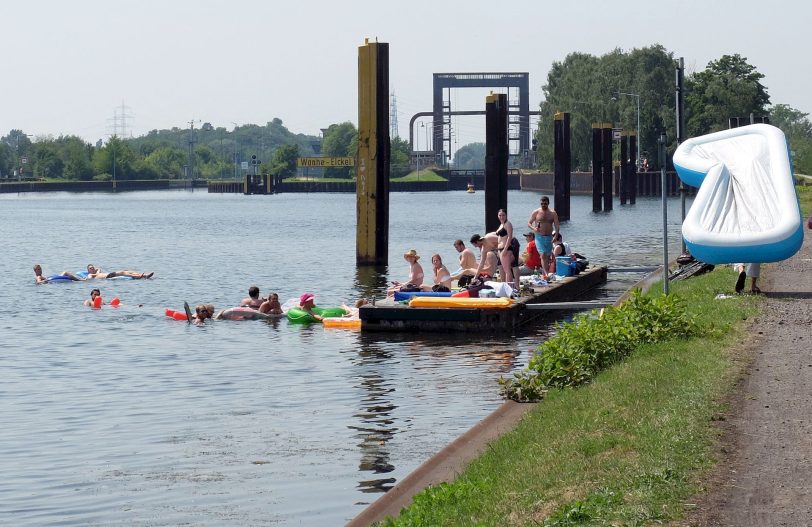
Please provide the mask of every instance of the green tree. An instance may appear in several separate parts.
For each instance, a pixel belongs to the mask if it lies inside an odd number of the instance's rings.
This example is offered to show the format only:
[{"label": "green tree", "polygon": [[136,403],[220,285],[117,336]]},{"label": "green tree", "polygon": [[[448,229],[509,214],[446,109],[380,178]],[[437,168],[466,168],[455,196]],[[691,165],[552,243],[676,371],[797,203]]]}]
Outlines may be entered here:
[{"label": "green tree", "polygon": [[785,104],[777,104],[770,109],[770,122],[781,129],[785,133],[793,154],[793,162],[796,173],[812,175],[812,123],[808,120],[808,115]]},{"label": "green tree", "polygon": [[33,175],[38,178],[57,179],[62,177],[63,173],[64,164],[59,155],[59,152],[53,140],[41,140],[33,144],[30,155],[29,163],[32,167]]},{"label": "green tree", "polygon": [[390,177],[395,178],[404,176],[409,173],[411,169],[410,165],[411,149],[408,141],[398,137],[390,138]]},{"label": "green tree", "polygon": [[725,129],[729,127],[729,117],[746,117],[751,113],[761,116],[766,115],[769,98],[766,88],[760,83],[764,76],[741,55],[723,55],[718,61],[711,61],[705,69],[686,78],[686,127],[689,136],[701,135]]},{"label": "green tree", "polygon": [[95,151],[93,159],[94,170],[97,176],[107,174],[114,176],[118,180],[134,179],[136,158],[128,143],[120,139],[116,136],[112,136],[103,147]]},{"label": "green tree", "polygon": [[454,160],[454,165],[456,169],[476,170],[480,169],[484,169],[485,165],[486,146],[485,143],[470,143],[457,150]]},{"label": "green tree", "polygon": [[4,142],[0,142],[0,178],[6,178],[11,177],[14,164],[13,148]]},{"label": "green tree", "polygon": [[281,145],[274,153],[269,163],[263,163],[262,167],[262,171],[277,176],[284,178],[292,177],[296,175],[297,165],[297,160],[300,155],[298,145]]},{"label": "green tree", "polygon": [[[331,124],[325,132],[322,147],[322,152],[325,157],[355,157],[357,153],[357,129],[351,122],[345,122],[340,124]],[[351,172],[349,168],[344,167],[340,168],[327,168],[324,173],[325,177],[347,178],[351,178]]]},{"label": "green tree", "polygon": [[638,95],[640,102],[640,152],[654,151],[660,131],[665,129],[669,139],[674,137],[674,123],[673,84],[675,62],[672,54],[659,45],[624,52],[618,49],[599,57],[583,53],[572,53],[562,62],[554,62],[548,75],[547,83],[543,88],[545,99],[540,106],[540,118],[536,136],[538,140],[537,158],[539,167],[550,171],[553,165],[553,133],[555,112],[570,112],[572,167],[577,170],[589,170],[592,158],[592,124],[604,122],[628,131],[637,131],[637,97],[621,95],[620,92]]},{"label": "green tree", "polygon": [[153,178],[160,179],[179,179],[183,177],[183,167],[186,163],[187,155],[181,148],[166,145],[159,147],[150,153],[143,161],[143,168],[145,172],[151,173]]},{"label": "green tree", "polygon": [[64,162],[63,177],[70,180],[91,180],[94,176],[92,163],[93,147],[77,137],[73,136],[60,138],[59,142],[61,146],[61,156]]}]

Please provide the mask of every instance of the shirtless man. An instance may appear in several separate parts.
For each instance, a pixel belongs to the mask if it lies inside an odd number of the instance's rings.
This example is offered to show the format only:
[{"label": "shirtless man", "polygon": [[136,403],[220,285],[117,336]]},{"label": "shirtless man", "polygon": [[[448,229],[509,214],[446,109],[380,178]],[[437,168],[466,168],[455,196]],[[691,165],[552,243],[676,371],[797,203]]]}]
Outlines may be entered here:
[{"label": "shirtless man", "polygon": [[541,255],[542,263],[542,268],[546,274],[553,251],[552,242],[552,233],[560,231],[560,222],[557,214],[553,209],[549,208],[549,196],[542,196],[540,202],[540,208],[536,209],[532,212],[528,221],[528,226],[535,235],[535,242],[536,248]]},{"label": "shirtless man", "polygon": [[463,241],[459,239],[454,242],[454,246],[459,254],[459,260],[460,270],[452,276],[452,279],[457,279],[459,287],[463,287],[467,285],[476,273],[477,266],[478,266],[476,257],[472,251],[466,247]]},{"label": "shirtless man", "polygon": [[496,255],[498,239],[495,233],[487,233],[484,238],[478,234],[473,235],[470,240],[473,245],[480,249],[480,259],[479,264],[476,270],[476,277],[486,280],[492,280],[497,268],[499,259]]},{"label": "shirtless man", "polygon": [[[51,280],[47,277],[43,276],[42,269],[40,264],[34,264],[33,269],[35,274],[35,278],[36,284],[48,283]],[[68,278],[73,281],[83,281],[84,279],[78,277],[72,273],[65,271],[67,272],[63,272],[58,276],[63,276]]]},{"label": "shirtless man", "polygon": [[259,297],[259,288],[256,286],[251,286],[248,291],[249,297],[243,299],[240,303],[240,307],[249,307],[254,309],[258,309],[263,305],[264,300]]},{"label": "shirtless man", "polygon": [[152,277],[154,273],[153,272],[147,273],[141,273],[136,271],[126,270],[110,272],[103,272],[92,264],[87,264],[87,279],[104,279],[113,278],[117,276],[127,276],[136,279],[147,279]]}]

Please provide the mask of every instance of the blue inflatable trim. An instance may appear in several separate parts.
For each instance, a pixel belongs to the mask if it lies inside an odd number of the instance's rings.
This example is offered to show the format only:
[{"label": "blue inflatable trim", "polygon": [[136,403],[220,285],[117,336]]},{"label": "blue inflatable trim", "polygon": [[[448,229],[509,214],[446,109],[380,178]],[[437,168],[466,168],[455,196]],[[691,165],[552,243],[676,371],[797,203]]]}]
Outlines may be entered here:
[{"label": "blue inflatable trim", "polygon": [[396,292],[394,298],[395,301],[401,301],[408,300],[416,296],[437,297],[448,297],[452,296],[453,292],[430,292],[417,291],[415,292]]},{"label": "blue inflatable trim", "polygon": [[776,262],[784,260],[795,254],[800,248],[803,243],[803,224],[789,237],[773,243],[749,246],[713,246],[691,243],[686,240],[686,246],[689,251],[696,259],[709,264],[768,262]]},{"label": "blue inflatable trim", "polygon": [[65,276],[61,275],[53,275],[46,277],[46,278],[48,282],[51,282],[72,281],[70,277]]},{"label": "blue inflatable trim", "polygon": [[[114,276],[114,277],[107,279],[110,280],[132,280],[136,278],[129,276]],[[88,273],[87,271],[80,271],[74,274],[80,278],[87,279]]]}]

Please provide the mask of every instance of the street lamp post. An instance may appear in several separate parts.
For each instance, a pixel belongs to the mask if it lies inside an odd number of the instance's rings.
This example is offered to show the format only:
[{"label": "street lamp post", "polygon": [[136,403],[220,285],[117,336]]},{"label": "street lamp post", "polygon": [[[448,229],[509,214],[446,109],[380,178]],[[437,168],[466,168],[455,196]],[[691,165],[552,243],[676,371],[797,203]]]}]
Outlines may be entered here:
[{"label": "street lamp post", "polygon": [[238,169],[237,160],[237,146],[236,129],[238,125],[235,121],[230,123],[234,125],[234,131],[232,132],[234,135],[234,146],[233,150],[234,164],[234,178],[237,182],[237,167]]},{"label": "street lamp post", "polygon": [[[416,155],[417,177],[417,181],[419,181],[420,173],[420,154],[419,143],[420,135],[418,132],[416,139],[415,138],[416,146]],[[421,122],[421,127],[425,127],[425,123]]]},{"label": "street lamp post", "polygon": [[631,93],[621,92],[616,92],[620,95],[632,96],[636,98],[637,120],[637,131],[636,129],[637,137],[637,152],[636,165],[638,170],[641,164],[640,151],[641,140],[640,133],[640,95]]}]

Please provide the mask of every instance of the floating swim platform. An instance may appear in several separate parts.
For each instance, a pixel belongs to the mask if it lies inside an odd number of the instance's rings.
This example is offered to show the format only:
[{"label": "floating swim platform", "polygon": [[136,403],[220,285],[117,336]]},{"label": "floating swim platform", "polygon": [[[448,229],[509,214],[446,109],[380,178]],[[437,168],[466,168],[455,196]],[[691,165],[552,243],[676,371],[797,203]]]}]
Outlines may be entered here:
[{"label": "floating swim platform", "polygon": [[674,154],[673,161],[679,176],[686,184],[700,188],[682,226],[683,237],[691,254],[699,260],[713,264],[744,262],[774,262],[789,258],[799,250],[803,242],[803,224],[795,188],[788,146],[783,132],[774,126],[755,124],[691,138],[681,144]]},{"label": "floating swim platform", "polygon": [[414,297],[418,296],[423,297],[451,297],[453,293],[451,292],[432,292],[417,291],[415,292],[395,292],[394,297],[394,301],[400,301],[409,300]]},{"label": "floating swim platform", "polygon": [[455,297],[440,298],[438,297],[413,297],[409,303],[409,307],[416,308],[420,307],[439,308],[475,308],[502,309],[510,307],[514,302],[509,298],[477,298]]}]

